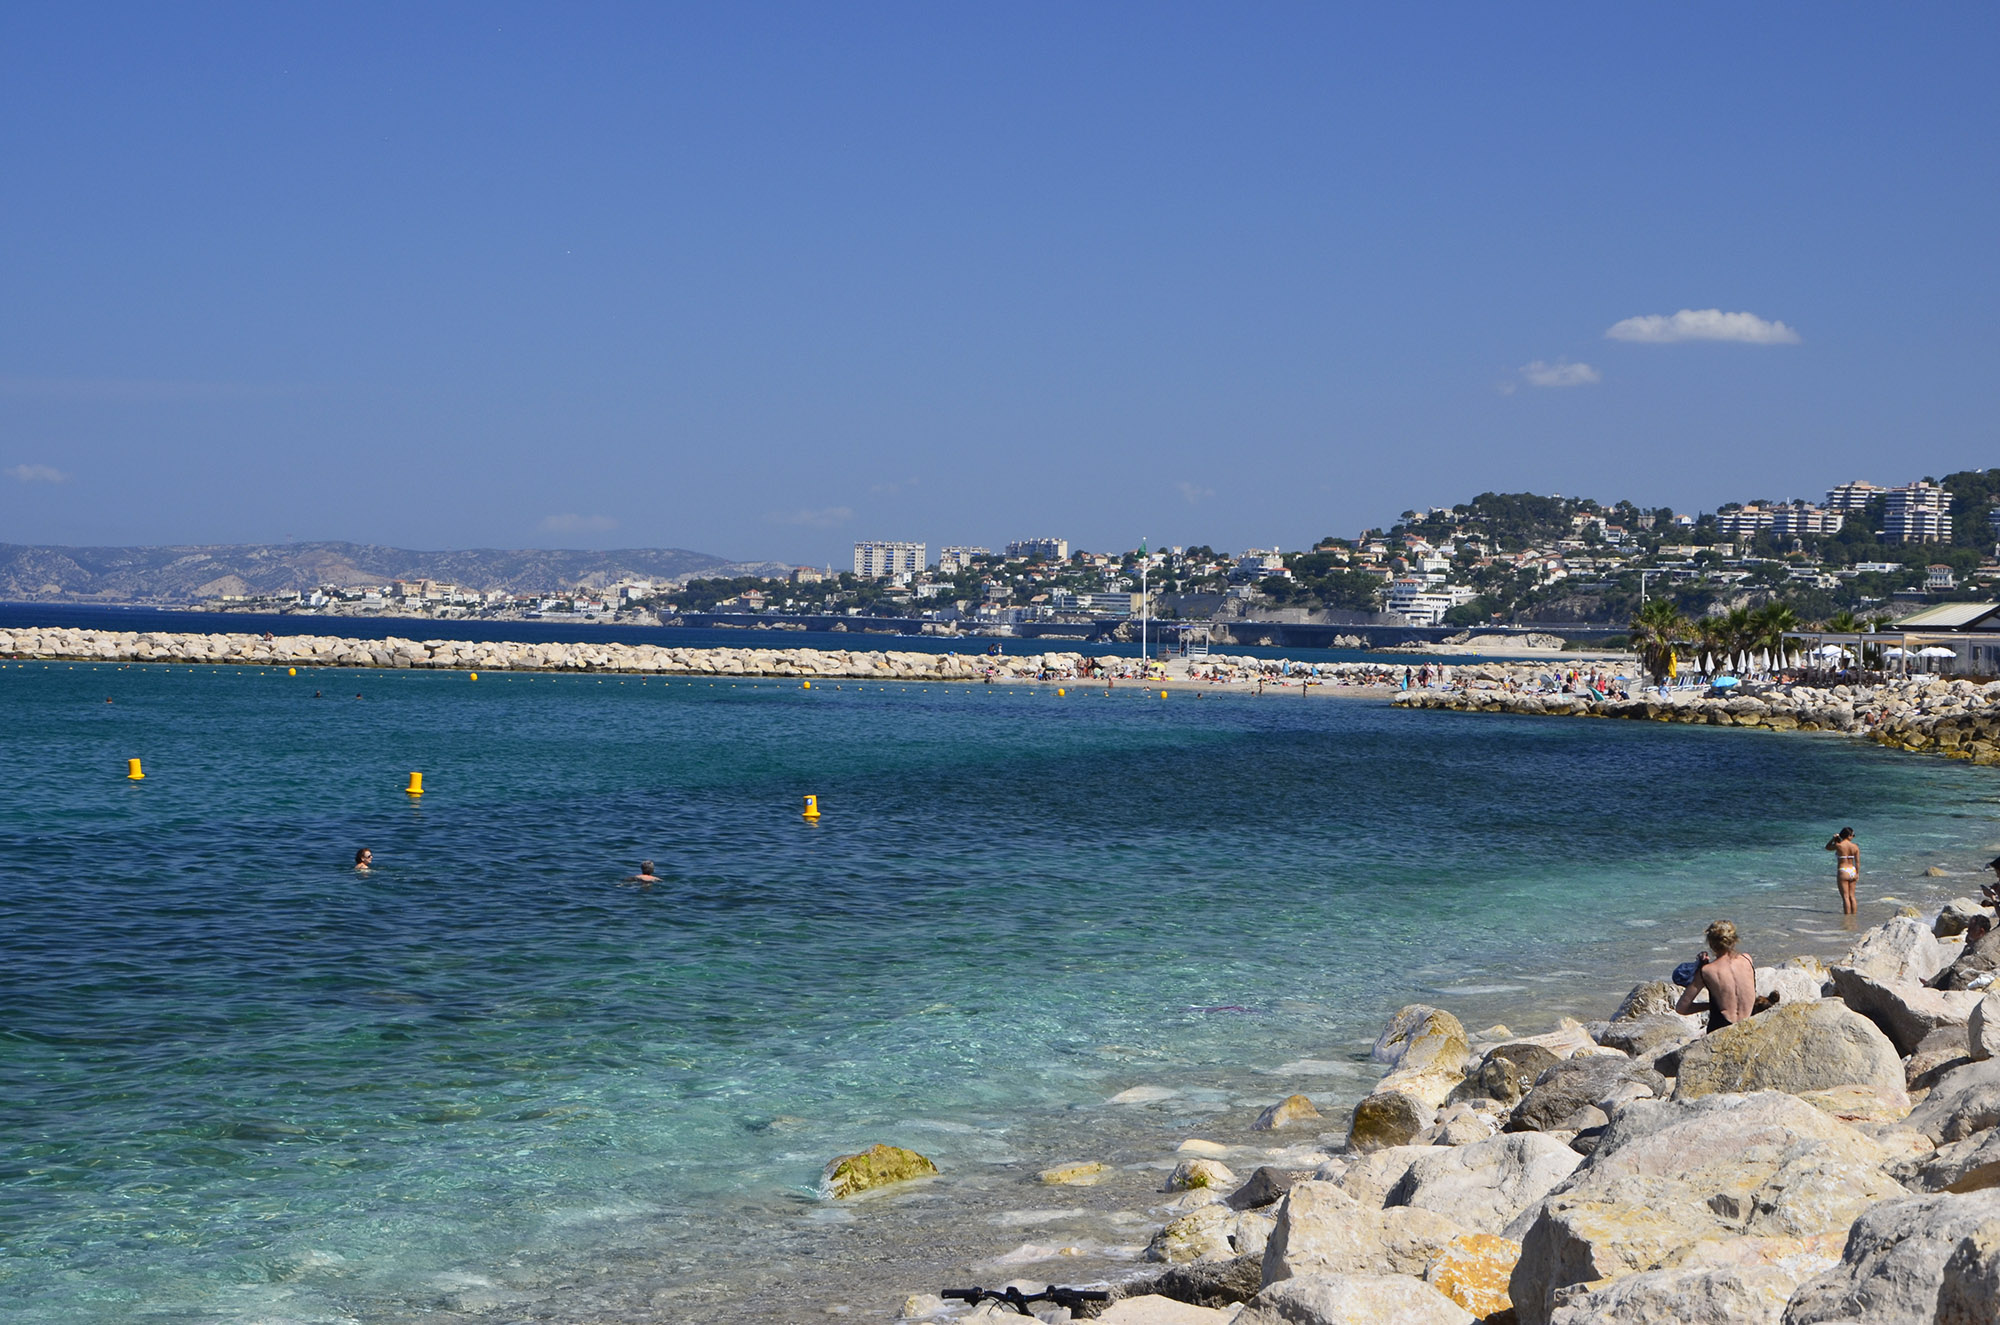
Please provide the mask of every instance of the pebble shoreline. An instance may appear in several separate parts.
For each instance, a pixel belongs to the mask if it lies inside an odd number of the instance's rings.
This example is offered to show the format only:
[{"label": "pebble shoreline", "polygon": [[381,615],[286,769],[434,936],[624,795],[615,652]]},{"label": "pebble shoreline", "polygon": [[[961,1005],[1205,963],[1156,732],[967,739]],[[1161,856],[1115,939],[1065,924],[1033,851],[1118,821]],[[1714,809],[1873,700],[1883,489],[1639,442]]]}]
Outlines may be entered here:
[{"label": "pebble shoreline", "polygon": [[1545,670],[1490,664],[1459,669],[1456,688],[1410,692],[1396,697],[1395,704],[1407,708],[1661,721],[1720,726],[1760,727],[1776,730],[1827,731],[1870,740],[1892,748],[1967,760],[1980,764],[2000,764],[2000,684],[1914,677],[1875,685],[1747,685],[1727,697],[1692,691],[1633,690],[1623,699],[1529,689]]}]

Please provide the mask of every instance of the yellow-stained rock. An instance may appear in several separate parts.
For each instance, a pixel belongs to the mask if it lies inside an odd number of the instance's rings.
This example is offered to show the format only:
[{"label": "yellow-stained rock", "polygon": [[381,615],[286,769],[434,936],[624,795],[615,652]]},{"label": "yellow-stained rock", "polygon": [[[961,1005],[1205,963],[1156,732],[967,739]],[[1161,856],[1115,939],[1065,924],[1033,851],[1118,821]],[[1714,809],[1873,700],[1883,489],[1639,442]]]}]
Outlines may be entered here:
[{"label": "yellow-stained rock", "polygon": [[940,1171],[931,1160],[915,1151],[877,1143],[866,1151],[838,1157],[828,1163],[823,1173],[821,1187],[825,1195],[836,1199],[848,1197],[882,1186],[936,1174]]},{"label": "yellow-stained rock", "polygon": [[1253,1130],[1263,1131],[1280,1129],[1300,1122],[1319,1119],[1320,1115],[1312,1101],[1302,1094],[1295,1093],[1264,1110],[1253,1124]]},{"label": "yellow-stained rock", "polygon": [[1483,1318],[1513,1307],[1508,1288],[1509,1279],[1522,1251],[1520,1242],[1492,1234],[1472,1233],[1454,1238],[1425,1273],[1425,1280],[1445,1296],[1474,1315]]},{"label": "yellow-stained rock", "polygon": [[1109,1170],[1109,1165],[1098,1161],[1082,1161],[1057,1166],[1041,1171],[1037,1176],[1043,1184],[1088,1186],[1098,1184]]}]

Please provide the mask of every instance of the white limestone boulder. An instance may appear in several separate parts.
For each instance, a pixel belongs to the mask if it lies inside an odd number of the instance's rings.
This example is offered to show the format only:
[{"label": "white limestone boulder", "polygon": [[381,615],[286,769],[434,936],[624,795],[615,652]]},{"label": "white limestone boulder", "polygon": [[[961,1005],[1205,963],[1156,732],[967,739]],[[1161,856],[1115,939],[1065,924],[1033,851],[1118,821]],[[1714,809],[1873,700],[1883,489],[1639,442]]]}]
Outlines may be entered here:
[{"label": "white limestone boulder", "polygon": [[2000,1189],[1964,1195],[1944,1194],[1881,1202],[1864,1211],[1854,1220],[1839,1264],[1795,1289],[1783,1317],[1783,1325],[1819,1325],[1823,1322],[1865,1321],[1870,1325],[1929,1325],[1941,1319],[1940,1304],[1947,1267],[1963,1241],[2000,1220]]},{"label": "white limestone boulder", "polygon": [[1268,1284],[1308,1273],[1421,1275],[1465,1229],[1449,1219],[1432,1211],[1400,1207],[1380,1210],[1364,1208],[1333,1184],[1314,1181],[1294,1185],[1280,1204],[1264,1251],[1264,1281]]},{"label": "white limestone boulder", "polygon": [[1416,1279],[1398,1275],[1316,1273],[1266,1286],[1236,1317],[1236,1325],[1420,1325],[1474,1325],[1476,1318],[1432,1287]]},{"label": "white limestone boulder", "polygon": [[1774,1090],[1798,1093],[1860,1084],[1893,1097],[1905,1092],[1903,1065],[1895,1047],[1875,1024],[1834,999],[1815,1003],[1780,1006],[1697,1040],[1681,1052],[1674,1098],[1688,1099],[1710,1094]]},{"label": "white limestone boulder", "polygon": [[1967,1026],[1972,1012],[1983,996],[1977,992],[1942,992],[1911,981],[1886,981],[1851,967],[1835,966],[1830,973],[1839,998],[1851,1009],[1875,1022],[1888,1036],[1902,1057],[1914,1053],[1928,1034],[1942,1026]]},{"label": "white limestone boulder", "polygon": [[1529,1206],[1543,1198],[1582,1163],[1582,1157],[1563,1141],[1539,1132],[1498,1135],[1470,1144],[1418,1157],[1384,1199],[1386,1205],[1430,1210],[1450,1218],[1468,1230],[1498,1235]]},{"label": "white limestone boulder", "polygon": [[1524,1245],[1510,1284],[1521,1325],[1545,1325],[1556,1306],[1579,1286],[1682,1266],[1704,1243],[1741,1238],[1835,1240],[1868,1204],[1897,1197],[1903,1189],[1879,1168],[1888,1155],[1874,1141],[1796,1097],[1777,1092],[1628,1103],[1609,1126],[1592,1156],[1567,1180],[1505,1230]]}]

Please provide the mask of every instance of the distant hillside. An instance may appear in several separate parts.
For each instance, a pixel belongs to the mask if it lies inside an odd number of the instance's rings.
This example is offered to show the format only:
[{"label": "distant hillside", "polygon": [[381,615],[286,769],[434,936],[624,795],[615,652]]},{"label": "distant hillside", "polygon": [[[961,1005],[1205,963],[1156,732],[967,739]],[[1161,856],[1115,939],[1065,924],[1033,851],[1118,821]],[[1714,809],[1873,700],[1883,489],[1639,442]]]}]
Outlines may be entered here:
[{"label": "distant hillside", "polygon": [[600,587],[624,578],[673,580],[695,575],[784,573],[782,562],[731,563],[722,558],[680,549],[637,549],[603,552],[541,549],[424,551],[347,543],[296,543],[273,545],[78,548],[0,544],[0,600],[188,603],[225,594],[257,595],[310,589],[320,585],[379,585],[397,579],[431,579],[473,589],[524,593],[586,586]]}]

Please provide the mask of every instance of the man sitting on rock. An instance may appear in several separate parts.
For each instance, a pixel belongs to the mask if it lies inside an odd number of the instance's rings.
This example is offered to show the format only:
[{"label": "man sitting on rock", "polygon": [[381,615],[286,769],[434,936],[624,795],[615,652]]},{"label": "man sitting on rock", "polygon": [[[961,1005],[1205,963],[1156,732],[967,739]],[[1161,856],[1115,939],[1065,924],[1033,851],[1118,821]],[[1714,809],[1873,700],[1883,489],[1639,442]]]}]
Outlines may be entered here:
[{"label": "man sitting on rock", "polygon": [[1733,922],[1719,920],[1707,927],[1705,938],[1712,952],[1697,954],[1695,974],[1674,1008],[1677,1013],[1686,1014],[1701,1010],[1694,1001],[1699,992],[1707,991],[1708,1032],[1713,1032],[1744,1020],[1752,1014],[1756,999],[1753,963],[1748,956],[1737,951],[1738,934]]}]

